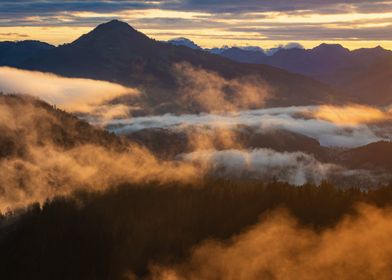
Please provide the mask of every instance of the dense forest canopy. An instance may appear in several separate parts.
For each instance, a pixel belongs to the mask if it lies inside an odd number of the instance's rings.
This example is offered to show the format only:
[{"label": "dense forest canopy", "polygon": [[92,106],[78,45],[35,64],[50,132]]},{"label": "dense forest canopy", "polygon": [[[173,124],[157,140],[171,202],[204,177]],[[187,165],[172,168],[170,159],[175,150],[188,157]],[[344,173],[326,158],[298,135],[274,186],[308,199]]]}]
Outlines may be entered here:
[{"label": "dense forest canopy", "polygon": [[[29,279],[30,274],[39,279],[128,279],[132,274],[142,278],[150,276],[152,264],[170,267],[187,260],[195,247],[210,239],[229,241],[231,236],[248,231],[258,222],[262,223],[277,209],[287,209],[290,214],[304,228],[319,234],[334,228],[345,216],[360,217],[359,202],[386,209],[392,205],[392,185],[384,186],[371,191],[362,191],[354,189],[341,190],[325,182],[321,186],[307,185],[296,187],[285,183],[273,182],[215,180],[205,182],[195,188],[183,184],[153,185],[121,185],[101,193],[78,192],[71,197],[58,197],[47,201],[41,206],[33,204],[26,209],[18,212],[4,214],[1,219],[0,256],[1,264],[0,273],[8,279]],[[338,271],[338,266],[330,269]],[[361,230],[356,234],[362,235]],[[366,256],[367,252],[361,252]]]}]

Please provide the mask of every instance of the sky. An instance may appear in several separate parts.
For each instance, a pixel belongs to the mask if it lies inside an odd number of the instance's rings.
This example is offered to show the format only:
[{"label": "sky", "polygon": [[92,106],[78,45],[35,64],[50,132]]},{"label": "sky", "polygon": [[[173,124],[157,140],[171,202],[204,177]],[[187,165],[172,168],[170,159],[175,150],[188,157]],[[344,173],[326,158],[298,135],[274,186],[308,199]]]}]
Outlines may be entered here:
[{"label": "sky", "polygon": [[150,37],[160,40],[166,40],[178,37],[187,37],[203,47],[238,46],[259,46],[265,48],[270,48],[296,41],[308,49],[323,42],[330,43],[339,43],[350,49],[380,46],[392,50],[392,1],[384,0],[233,0],[156,0],[78,1],[70,0],[66,1],[18,0],[0,0],[0,41],[33,39],[45,41],[56,45],[71,42],[81,35],[86,33],[99,24],[114,19],[123,20]]}]

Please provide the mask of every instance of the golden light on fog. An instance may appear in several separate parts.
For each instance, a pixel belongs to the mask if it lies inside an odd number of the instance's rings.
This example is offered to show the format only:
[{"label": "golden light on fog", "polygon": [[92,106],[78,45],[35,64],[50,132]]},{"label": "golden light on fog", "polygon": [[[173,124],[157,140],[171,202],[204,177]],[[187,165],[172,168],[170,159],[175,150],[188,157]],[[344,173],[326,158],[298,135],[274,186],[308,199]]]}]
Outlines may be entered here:
[{"label": "golden light on fog", "polygon": [[392,118],[391,114],[387,112],[383,112],[382,110],[372,107],[363,105],[356,105],[349,105],[340,107],[336,106],[325,105],[318,107],[314,113],[314,117],[331,122],[335,124],[344,125],[357,125],[361,124],[372,123],[387,120]]}]

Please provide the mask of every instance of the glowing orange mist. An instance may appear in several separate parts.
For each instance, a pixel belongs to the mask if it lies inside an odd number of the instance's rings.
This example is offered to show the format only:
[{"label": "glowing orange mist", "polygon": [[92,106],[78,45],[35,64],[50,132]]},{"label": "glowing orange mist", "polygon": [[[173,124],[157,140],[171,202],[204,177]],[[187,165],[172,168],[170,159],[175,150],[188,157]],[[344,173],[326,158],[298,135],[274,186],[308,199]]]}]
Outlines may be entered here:
[{"label": "glowing orange mist", "polygon": [[360,124],[373,123],[383,121],[390,119],[392,115],[389,113],[376,108],[357,104],[352,105],[340,106],[325,105],[321,106],[313,113],[313,117],[331,122],[336,124],[343,125],[356,125]]}]

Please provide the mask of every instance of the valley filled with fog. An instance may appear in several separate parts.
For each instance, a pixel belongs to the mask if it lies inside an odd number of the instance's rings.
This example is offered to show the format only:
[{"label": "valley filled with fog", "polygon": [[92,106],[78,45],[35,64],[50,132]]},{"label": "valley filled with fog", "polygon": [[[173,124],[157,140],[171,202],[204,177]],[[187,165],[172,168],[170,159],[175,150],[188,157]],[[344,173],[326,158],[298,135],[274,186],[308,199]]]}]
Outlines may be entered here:
[{"label": "valley filled with fog", "polygon": [[[389,183],[391,167],[386,163],[381,163],[376,160],[384,155],[379,151],[373,155],[375,163],[361,157],[374,147],[385,145],[392,139],[392,112],[390,106],[378,107],[355,103],[339,104],[329,104],[251,109],[252,106],[263,107],[264,102],[273,92],[270,86],[264,82],[258,85],[256,80],[245,77],[249,84],[232,80],[226,80],[215,73],[193,68],[188,65],[182,65],[189,73],[181,79],[183,86],[181,95],[184,99],[184,104],[196,104],[201,112],[151,114],[143,109],[152,105],[146,103],[142,89],[125,87],[114,83],[89,79],[67,78],[41,72],[20,70],[12,68],[0,68],[0,79],[3,92],[27,94],[38,98],[69,112],[88,122],[94,126],[127,139],[129,145],[137,145],[152,157],[179,166],[184,165],[198,170],[198,175],[210,177],[241,179],[277,180],[296,185],[311,183],[318,185],[323,181],[329,181],[344,187],[351,187],[353,183],[367,189],[375,184]],[[45,87],[40,87],[41,79],[45,79]],[[177,71],[178,66],[174,66],[172,71]]]}]

